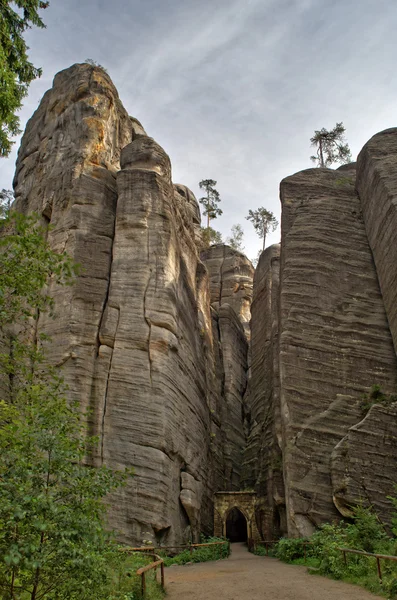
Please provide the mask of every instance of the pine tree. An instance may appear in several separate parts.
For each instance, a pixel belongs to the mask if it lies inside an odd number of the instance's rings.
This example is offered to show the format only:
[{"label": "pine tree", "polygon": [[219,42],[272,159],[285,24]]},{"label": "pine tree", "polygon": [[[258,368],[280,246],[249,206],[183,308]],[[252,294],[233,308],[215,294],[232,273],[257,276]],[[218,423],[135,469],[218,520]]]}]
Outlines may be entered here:
[{"label": "pine tree", "polygon": [[259,237],[263,239],[263,251],[265,248],[266,236],[270,231],[275,231],[278,226],[278,222],[273,213],[262,207],[255,210],[249,210],[249,215],[245,218],[250,221],[251,221]]},{"label": "pine tree", "polygon": [[227,243],[235,250],[239,251],[243,251],[245,249],[242,245],[243,238],[244,234],[242,227],[240,224],[236,224],[232,226],[231,231],[231,236],[227,239]]},{"label": "pine tree", "polygon": [[217,218],[218,216],[222,215],[223,211],[218,207],[218,204],[221,200],[219,193],[215,188],[217,181],[210,179],[199,181],[199,189],[204,189],[207,195],[199,199],[199,202],[204,206],[204,210],[203,214],[207,217],[207,229],[211,228],[210,227],[210,221]]},{"label": "pine tree", "polygon": [[324,128],[314,131],[314,135],[310,140],[312,146],[317,148],[317,154],[310,157],[313,162],[317,163],[318,167],[326,168],[330,167],[333,163],[345,164],[351,162],[352,158],[350,149],[344,138],[345,128],[342,122],[339,122],[330,132]]}]

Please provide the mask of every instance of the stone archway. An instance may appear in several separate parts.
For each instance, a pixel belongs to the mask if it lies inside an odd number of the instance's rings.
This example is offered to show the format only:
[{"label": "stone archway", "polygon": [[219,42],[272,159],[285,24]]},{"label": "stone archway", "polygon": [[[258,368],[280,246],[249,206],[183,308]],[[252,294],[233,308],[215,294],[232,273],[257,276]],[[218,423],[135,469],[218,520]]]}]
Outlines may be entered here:
[{"label": "stone archway", "polygon": [[247,540],[249,545],[254,541],[259,541],[261,537],[257,527],[255,514],[258,498],[255,492],[217,492],[214,497],[214,535],[220,537],[227,537],[227,523],[228,517],[232,510],[237,509],[242,515],[246,521],[247,535]]}]

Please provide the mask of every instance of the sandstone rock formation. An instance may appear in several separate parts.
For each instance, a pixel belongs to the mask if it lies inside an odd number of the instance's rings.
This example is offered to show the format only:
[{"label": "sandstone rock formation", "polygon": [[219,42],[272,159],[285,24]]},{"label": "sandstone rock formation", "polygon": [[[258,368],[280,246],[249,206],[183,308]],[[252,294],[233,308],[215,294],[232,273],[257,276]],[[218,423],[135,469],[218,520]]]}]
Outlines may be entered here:
[{"label": "sandstone rock formation", "polygon": [[284,488],[282,474],[282,449],[279,390],[279,356],[278,349],[280,246],[276,244],[266,249],[261,255],[254,276],[254,294],[251,309],[251,361],[250,376],[245,403],[247,426],[249,433],[244,459],[244,487],[255,489],[263,500],[260,514],[258,514],[259,526],[263,539],[270,539],[280,533],[286,533]]},{"label": "sandstone rock formation", "polygon": [[83,63],[59,73],[26,128],[18,156],[15,180],[16,210],[39,213],[50,226],[47,239],[55,250],[69,253],[82,268],[71,288],[52,287],[56,319],[41,314],[36,327],[49,335],[48,358],[62,369],[70,394],[88,414],[87,433],[99,436],[100,443],[91,463],[135,468],[135,477],[109,500],[109,520],[123,541],[136,544],[147,538],[156,543],[178,544],[212,531],[213,493],[253,489],[257,492],[255,530],[266,538],[279,534],[308,535],[322,522],[350,514],[350,505],[363,500],[374,505],[385,520],[390,520],[390,505],[386,498],[396,480],[396,404],[375,405],[363,415],[362,396],[376,383],[386,392],[397,392],[397,315],[396,194],[397,128],[374,135],[359,155],[358,162],[338,169],[308,169],[281,182],[282,242],[263,251],[256,270],[244,255],[225,245],[216,245],[198,255],[201,244],[200,211],[193,193],[182,184],[173,184],[170,159],[135,118],[128,116],[108,75],[100,68]]},{"label": "sandstone rock formation", "polygon": [[392,128],[381,132],[372,137],[359,154],[357,161],[357,188],[360,198],[365,225],[370,247],[372,252],[386,309],[387,316],[395,347],[397,350],[397,248],[396,241],[397,219],[397,189],[396,172],[397,150],[397,128]]},{"label": "sandstone rock formation", "polygon": [[395,496],[395,485],[397,481],[397,404],[393,403],[389,406],[378,404],[372,406],[365,418],[356,425],[350,428],[347,434],[334,449],[331,458],[331,471],[334,502],[339,511],[343,516],[348,517],[352,515],[352,508],[360,502],[373,507],[384,523],[391,525],[391,517],[394,510],[388,496]]},{"label": "sandstone rock formation", "polygon": [[15,183],[17,210],[39,212],[50,225],[49,242],[55,250],[68,252],[81,266],[81,272],[72,288],[52,289],[57,316],[54,321],[42,314],[37,327],[50,335],[49,358],[62,368],[70,395],[91,411],[88,432],[99,436],[100,444],[93,464],[105,463],[114,468],[133,467],[136,475],[110,499],[109,521],[119,532],[120,539],[134,544],[150,538],[155,543],[180,543],[212,529],[212,499],[214,490],[239,486],[239,467],[244,439],[242,431],[242,396],[245,386],[247,343],[241,323],[232,308],[225,305],[215,315],[216,329],[213,333],[208,274],[198,255],[197,244],[200,239],[200,213],[194,196],[183,184],[172,185],[170,160],[164,151],[123,108],[111,80],[101,68],[77,64],[56,76],[54,84],[29,122],[19,152]]},{"label": "sandstone rock formation", "polygon": [[224,304],[230,304],[234,309],[243,325],[248,338],[250,334],[249,324],[251,315],[250,310],[252,299],[253,279],[254,269],[252,264],[245,255],[238,251],[234,250],[229,245],[217,244],[202,252],[201,257],[209,272],[210,284],[211,302],[215,309]]},{"label": "sandstone rock formation", "polygon": [[362,215],[360,199],[355,190],[355,166],[348,165],[336,171],[328,169],[310,169],[287,178],[281,183],[282,231],[280,263],[278,267],[278,248],[270,248],[262,255],[254,278],[254,298],[252,306],[252,364],[246,400],[250,421],[243,480],[264,498],[262,513],[258,516],[263,534],[286,532],[290,535],[308,535],[321,523],[342,516],[348,503],[369,500],[382,507],[380,496],[384,498],[390,489],[383,474],[373,475],[365,497],[364,490],[374,464],[370,462],[371,442],[363,443],[370,422],[383,441],[384,409],[373,409],[362,422],[362,397],[376,382],[385,391],[394,391],[397,383],[397,362],[384,305]]},{"label": "sandstone rock formation", "polygon": [[288,528],[289,534],[308,535],[316,525],[338,516],[333,502],[329,463],[333,449],[361,417],[359,404],[361,395],[377,382],[388,392],[396,387],[397,363],[376,272],[366,234],[359,200],[350,173],[319,169],[309,169],[286,179],[281,184],[282,226],[280,287],[280,393],[283,436],[283,456]]}]

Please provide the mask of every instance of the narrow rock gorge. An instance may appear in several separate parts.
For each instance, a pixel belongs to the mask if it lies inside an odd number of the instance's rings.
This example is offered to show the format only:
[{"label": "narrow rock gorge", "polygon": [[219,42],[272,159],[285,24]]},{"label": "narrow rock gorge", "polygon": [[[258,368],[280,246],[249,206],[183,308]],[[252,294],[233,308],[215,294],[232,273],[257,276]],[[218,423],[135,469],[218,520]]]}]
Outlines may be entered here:
[{"label": "narrow rock gorge", "polygon": [[156,544],[179,544],[213,531],[213,500],[215,492],[256,491],[256,528],[262,537],[309,535],[323,522],[349,515],[356,502],[372,504],[386,522],[391,521],[388,497],[397,481],[396,403],[363,406],[363,397],[375,383],[386,393],[397,392],[397,309],[396,208],[397,128],[378,133],[365,145],[356,163],[336,169],[308,169],[282,180],[280,190],[282,210],[281,243],[265,249],[255,270],[245,255],[222,243],[203,250],[200,209],[193,193],[183,184],[173,184],[170,157],[125,110],[107,73],[101,68],[81,63],[59,73],[26,128],[18,155],[14,185],[17,211],[38,213],[47,227],[51,248],[68,254],[81,266],[74,285],[49,289],[55,300],[55,319],[40,314],[37,329],[49,335],[48,358],[62,369],[70,398],[78,400],[86,417],[87,434],[98,436],[100,442],[91,464],[134,468],[134,477],[109,499],[109,525],[117,530],[121,541],[137,544],[149,539]]}]

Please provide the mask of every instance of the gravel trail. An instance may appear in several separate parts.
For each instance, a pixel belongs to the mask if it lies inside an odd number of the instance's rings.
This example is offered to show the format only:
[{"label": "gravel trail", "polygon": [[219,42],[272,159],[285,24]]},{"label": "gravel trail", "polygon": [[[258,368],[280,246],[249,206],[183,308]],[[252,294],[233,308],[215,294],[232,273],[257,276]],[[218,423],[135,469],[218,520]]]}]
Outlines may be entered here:
[{"label": "gravel trail", "polygon": [[308,574],[305,566],[288,565],[271,558],[259,557],[249,553],[244,544],[232,544],[232,554],[228,559],[212,562],[170,567],[165,569],[167,600],[377,600],[386,600],[368,592],[360,587],[318,576]]}]

